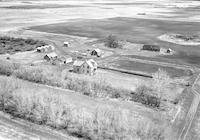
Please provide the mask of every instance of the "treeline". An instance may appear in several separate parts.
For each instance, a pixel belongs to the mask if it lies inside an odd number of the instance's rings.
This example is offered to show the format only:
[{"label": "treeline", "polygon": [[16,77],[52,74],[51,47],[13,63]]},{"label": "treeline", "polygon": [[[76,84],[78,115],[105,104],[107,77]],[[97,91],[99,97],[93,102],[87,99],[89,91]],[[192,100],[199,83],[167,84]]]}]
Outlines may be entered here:
[{"label": "treeline", "polygon": [[63,95],[61,96],[53,91],[49,90],[44,90],[36,87],[32,87],[26,88],[23,83],[23,82],[16,78],[10,77],[1,77],[0,82],[0,110],[1,110],[14,116],[17,117],[28,120],[37,124],[49,126],[53,128],[61,130],[66,133],[73,136],[88,140],[104,140],[102,139],[111,140],[164,140],[166,136],[164,132],[166,131],[167,124],[161,126],[157,124],[146,118],[137,118],[134,113],[129,110],[121,108],[117,108],[107,105],[103,105],[99,107],[94,107],[93,109],[75,105],[69,101],[70,99]]},{"label": "treeline", "polygon": [[9,76],[12,75],[20,79],[22,79],[37,83],[45,84],[47,85],[59,87],[66,89],[69,89],[83,94],[89,96],[93,97],[106,98],[106,97],[113,98],[118,98],[124,100],[130,100],[144,104],[153,107],[159,108],[162,100],[164,98],[161,93],[161,89],[164,89],[166,85],[167,85],[169,80],[167,80],[168,77],[164,79],[156,79],[156,75],[155,78],[155,86],[148,87],[143,85],[139,86],[135,92],[128,90],[114,87],[104,81],[99,80],[93,81],[82,78],[74,77],[73,75],[67,74],[62,78],[53,72],[43,68],[32,66],[21,66],[21,65],[4,60],[5,61],[0,61],[0,74]]},{"label": "treeline", "polygon": [[28,51],[33,50],[38,47],[41,46],[46,45],[46,43],[44,41],[31,39],[31,38],[26,39],[22,38],[17,38],[5,36],[1,36],[3,37],[0,37],[0,54],[9,53],[11,53],[23,51]]}]

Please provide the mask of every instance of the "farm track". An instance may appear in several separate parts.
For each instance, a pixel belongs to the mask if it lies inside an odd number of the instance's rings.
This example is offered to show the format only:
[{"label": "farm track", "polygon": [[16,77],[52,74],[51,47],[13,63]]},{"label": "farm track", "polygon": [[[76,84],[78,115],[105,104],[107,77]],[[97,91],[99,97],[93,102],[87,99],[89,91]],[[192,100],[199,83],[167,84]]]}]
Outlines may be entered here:
[{"label": "farm track", "polygon": [[[200,80],[200,76],[199,74],[195,81],[192,87],[192,92],[194,95],[194,97],[192,103],[188,112],[186,116],[185,123],[181,132],[178,138],[178,140],[185,140],[189,130],[190,130],[192,122],[193,122],[195,115],[197,111],[198,106],[200,101],[200,91],[199,93],[200,89],[198,85],[195,84],[198,84],[196,83]],[[197,90],[196,87],[196,86],[197,86]]]}]

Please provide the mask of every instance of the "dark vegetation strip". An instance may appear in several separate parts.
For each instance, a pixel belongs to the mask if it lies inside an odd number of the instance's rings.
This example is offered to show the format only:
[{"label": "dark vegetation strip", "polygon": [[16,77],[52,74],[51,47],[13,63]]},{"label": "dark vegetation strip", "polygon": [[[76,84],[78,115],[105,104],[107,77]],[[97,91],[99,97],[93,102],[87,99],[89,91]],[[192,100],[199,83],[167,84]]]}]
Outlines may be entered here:
[{"label": "dark vegetation strip", "polygon": [[119,72],[128,74],[140,76],[148,78],[153,78],[152,75],[143,73],[141,72],[137,72],[129,70],[126,70],[118,68],[114,68],[108,67],[98,66],[98,68],[108,70]]},{"label": "dark vegetation strip", "polygon": [[40,46],[46,45],[46,43],[44,41],[36,40],[30,38],[26,39],[22,38],[17,38],[11,37],[4,36],[0,37],[0,54],[11,53],[26,51],[30,51],[35,49],[36,48]]}]

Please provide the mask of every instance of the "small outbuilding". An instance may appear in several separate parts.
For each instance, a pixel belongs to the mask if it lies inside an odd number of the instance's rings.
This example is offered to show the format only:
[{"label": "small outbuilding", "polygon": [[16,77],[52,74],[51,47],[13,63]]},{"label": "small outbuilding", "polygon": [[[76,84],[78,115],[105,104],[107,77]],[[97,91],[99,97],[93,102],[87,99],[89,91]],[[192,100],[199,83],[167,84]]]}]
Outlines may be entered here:
[{"label": "small outbuilding", "polygon": [[81,74],[85,74],[94,75],[96,73],[97,67],[97,63],[92,59],[90,59],[88,60],[83,61],[79,60],[74,61],[73,66],[73,72]]},{"label": "small outbuilding", "polygon": [[63,56],[62,55],[59,59],[61,64],[67,64],[72,62],[72,60],[73,62],[72,57],[68,56],[69,57]]},{"label": "small outbuilding", "polygon": [[168,48],[166,52],[167,53],[172,53],[172,49],[170,48]]},{"label": "small outbuilding", "polygon": [[91,51],[91,55],[99,57],[101,57],[102,53],[102,51],[101,50],[97,48],[98,49],[95,49]]},{"label": "small outbuilding", "polygon": [[64,47],[69,47],[70,43],[66,41],[63,43]]},{"label": "small outbuilding", "polygon": [[44,59],[48,61],[57,59],[58,55],[54,52],[47,54],[44,56]]},{"label": "small outbuilding", "polygon": [[154,45],[143,45],[142,50],[146,50],[151,51],[160,52],[160,46]]},{"label": "small outbuilding", "polygon": [[36,49],[37,52],[42,52],[40,53],[45,52],[49,52],[55,50],[55,47],[51,45],[43,45],[45,46],[41,46]]}]

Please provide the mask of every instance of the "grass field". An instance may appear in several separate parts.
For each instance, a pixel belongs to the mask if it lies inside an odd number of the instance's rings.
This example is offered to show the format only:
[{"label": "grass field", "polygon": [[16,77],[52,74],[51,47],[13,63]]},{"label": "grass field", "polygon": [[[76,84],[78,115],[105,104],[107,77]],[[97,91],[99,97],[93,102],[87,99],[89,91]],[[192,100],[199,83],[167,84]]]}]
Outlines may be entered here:
[{"label": "grass field", "polygon": [[145,73],[149,73],[151,74],[157,72],[159,68],[167,72],[170,76],[171,77],[178,77],[185,76],[187,75],[187,71],[182,69],[178,69],[171,67],[167,67],[161,66],[154,64],[149,64],[137,62],[129,60],[121,59],[117,59],[119,60],[115,60],[111,62],[109,62],[109,66],[110,64],[111,66],[123,69],[128,70],[140,71]]}]

